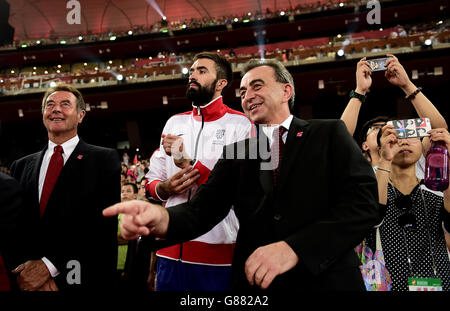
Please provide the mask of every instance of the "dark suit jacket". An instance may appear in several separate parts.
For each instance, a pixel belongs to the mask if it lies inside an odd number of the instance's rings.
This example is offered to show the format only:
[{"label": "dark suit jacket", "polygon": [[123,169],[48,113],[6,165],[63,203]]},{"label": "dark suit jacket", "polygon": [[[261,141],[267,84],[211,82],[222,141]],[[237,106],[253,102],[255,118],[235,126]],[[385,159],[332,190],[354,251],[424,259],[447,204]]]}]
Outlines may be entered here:
[{"label": "dark suit jacket", "polygon": [[[104,218],[101,210],[120,201],[120,163],[117,151],[88,144],[80,140],[73,152],[65,164],[57,181],[50,197],[45,211],[41,220],[39,215],[38,186],[39,173],[45,150],[30,155],[16,161],[12,164],[11,173],[21,184],[24,192],[25,208],[21,216],[20,231],[24,233],[22,239],[23,243],[17,251],[16,264],[45,257],[49,259],[61,273],[55,280],[59,288],[73,289],[77,288],[102,289],[113,284],[116,276],[117,256],[117,218]],[[72,260],[76,260],[80,263],[81,277],[81,284],[68,285],[67,278],[74,280],[74,266],[67,264]]]},{"label": "dark suit jacket", "polygon": [[[291,270],[276,277],[269,289],[276,290],[365,290],[358,267],[359,263],[354,248],[377,222],[377,185],[373,171],[341,120],[317,120],[305,121],[294,117],[289,130],[279,173],[279,185],[274,192],[272,171],[259,169],[263,160],[259,157],[255,159],[248,150],[258,149],[258,140],[268,140],[261,130],[258,137],[224,147],[224,154],[215,166],[206,183],[201,186],[191,201],[184,204],[168,208],[170,219],[167,238],[189,240],[209,230],[225,217],[232,204],[240,223],[232,269],[234,289],[251,290],[245,276],[244,268],[246,260],[258,247],[283,240],[295,251],[299,258],[298,264]],[[230,159],[229,155],[244,148],[247,157]]]},{"label": "dark suit jacket", "polygon": [[16,233],[16,228],[19,215],[22,210],[22,201],[21,188],[18,182],[13,178],[3,173],[0,173],[0,253],[5,252],[15,239],[13,235]]},{"label": "dark suit jacket", "polygon": [[[11,261],[10,258],[14,253],[13,249],[18,245],[19,241],[17,235],[17,224],[22,208],[22,198],[20,186],[16,180],[10,176],[0,173],[0,258],[3,257],[3,261],[7,263]],[[16,267],[6,266],[5,269],[4,274],[0,273],[0,283],[9,287],[9,278],[6,272],[7,270],[9,272]],[[0,266],[0,271],[3,269]],[[5,280],[2,279],[4,276]]]}]

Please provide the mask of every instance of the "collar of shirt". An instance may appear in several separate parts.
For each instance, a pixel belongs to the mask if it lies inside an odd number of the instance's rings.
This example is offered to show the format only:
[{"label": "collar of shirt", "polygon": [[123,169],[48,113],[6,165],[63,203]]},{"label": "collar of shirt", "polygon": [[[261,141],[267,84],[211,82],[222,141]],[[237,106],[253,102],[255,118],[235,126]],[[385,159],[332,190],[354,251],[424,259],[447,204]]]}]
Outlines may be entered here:
[{"label": "collar of shirt", "polygon": [[[62,144],[61,145],[63,149],[63,154],[62,154],[64,161],[64,165],[74,150],[80,139],[79,138],[77,134],[76,136],[70,139]],[[48,162],[50,159],[53,154],[54,147],[58,145],[56,144],[50,140],[49,139],[48,146],[47,150],[44,158],[48,158]]]},{"label": "collar of shirt", "polygon": [[272,144],[274,139],[273,136],[275,129],[277,129],[281,126],[282,126],[288,130],[283,133],[282,139],[285,144],[286,142],[288,132],[290,125],[293,119],[293,115],[292,114],[287,118],[279,125],[266,126],[262,126],[262,129],[265,135],[268,137],[270,147]]},{"label": "collar of shirt", "polygon": [[[54,151],[54,147],[58,145],[49,140],[47,149],[44,155],[40,170],[39,179],[39,200],[40,200],[42,192],[44,182],[47,171],[51,157]],[[80,139],[77,135],[76,136],[67,141],[61,145],[64,151],[62,155],[65,164],[68,159],[74,150]]]},{"label": "collar of shirt", "polygon": [[[193,108],[193,114],[194,120],[199,121],[203,121],[201,116],[203,113],[203,118],[205,122],[211,122],[221,118],[228,112],[228,108],[223,102],[223,96],[218,96],[205,105],[199,107],[192,104]],[[202,113],[199,112],[201,108]]]}]

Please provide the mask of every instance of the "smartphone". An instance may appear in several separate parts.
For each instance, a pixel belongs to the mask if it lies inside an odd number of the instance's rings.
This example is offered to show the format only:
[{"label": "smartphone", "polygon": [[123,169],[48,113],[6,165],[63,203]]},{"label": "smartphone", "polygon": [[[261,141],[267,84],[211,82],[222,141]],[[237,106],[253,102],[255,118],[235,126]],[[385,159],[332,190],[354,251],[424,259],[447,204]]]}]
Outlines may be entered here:
[{"label": "smartphone", "polygon": [[383,71],[387,70],[386,63],[386,61],[391,57],[386,57],[384,58],[370,59],[366,61],[368,62],[372,72],[379,71]]},{"label": "smartphone", "polygon": [[399,139],[419,137],[424,137],[429,136],[428,131],[432,130],[430,120],[427,118],[413,118],[415,119],[395,120],[386,122],[389,125],[393,125],[395,130],[397,131],[398,137]]}]

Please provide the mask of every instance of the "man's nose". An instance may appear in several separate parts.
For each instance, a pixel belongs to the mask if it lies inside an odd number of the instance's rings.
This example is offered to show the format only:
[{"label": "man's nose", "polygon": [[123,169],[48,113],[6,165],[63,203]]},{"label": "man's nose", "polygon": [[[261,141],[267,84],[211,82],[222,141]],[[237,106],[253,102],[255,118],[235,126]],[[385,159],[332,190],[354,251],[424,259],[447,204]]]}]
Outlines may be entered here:
[{"label": "man's nose", "polygon": [[405,145],[409,145],[409,140],[407,139],[399,139],[398,142],[399,145],[401,146]]},{"label": "man's nose", "polygon": [[251,102],[254,97],[254,93],[250,90],[247,90],[245,93],[243,98],[242,99],[243,102],[248,103],[246,102]]}]

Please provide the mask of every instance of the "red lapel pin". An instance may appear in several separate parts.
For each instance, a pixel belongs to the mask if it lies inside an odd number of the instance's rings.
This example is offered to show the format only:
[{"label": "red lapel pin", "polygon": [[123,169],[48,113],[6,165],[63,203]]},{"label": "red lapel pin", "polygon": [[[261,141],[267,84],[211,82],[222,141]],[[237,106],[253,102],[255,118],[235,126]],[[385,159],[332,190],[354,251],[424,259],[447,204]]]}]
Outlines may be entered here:
[{"label": "red lapel pin", "polygon": [[83,157],[83,155],[79,155],[78,154],[77,159],[82,159]]},{"label": "red lapel pin", "polygon": [[301,137],[303,135],[303,131],[299,132],[298,132],[296,136],[297,137]]}]

